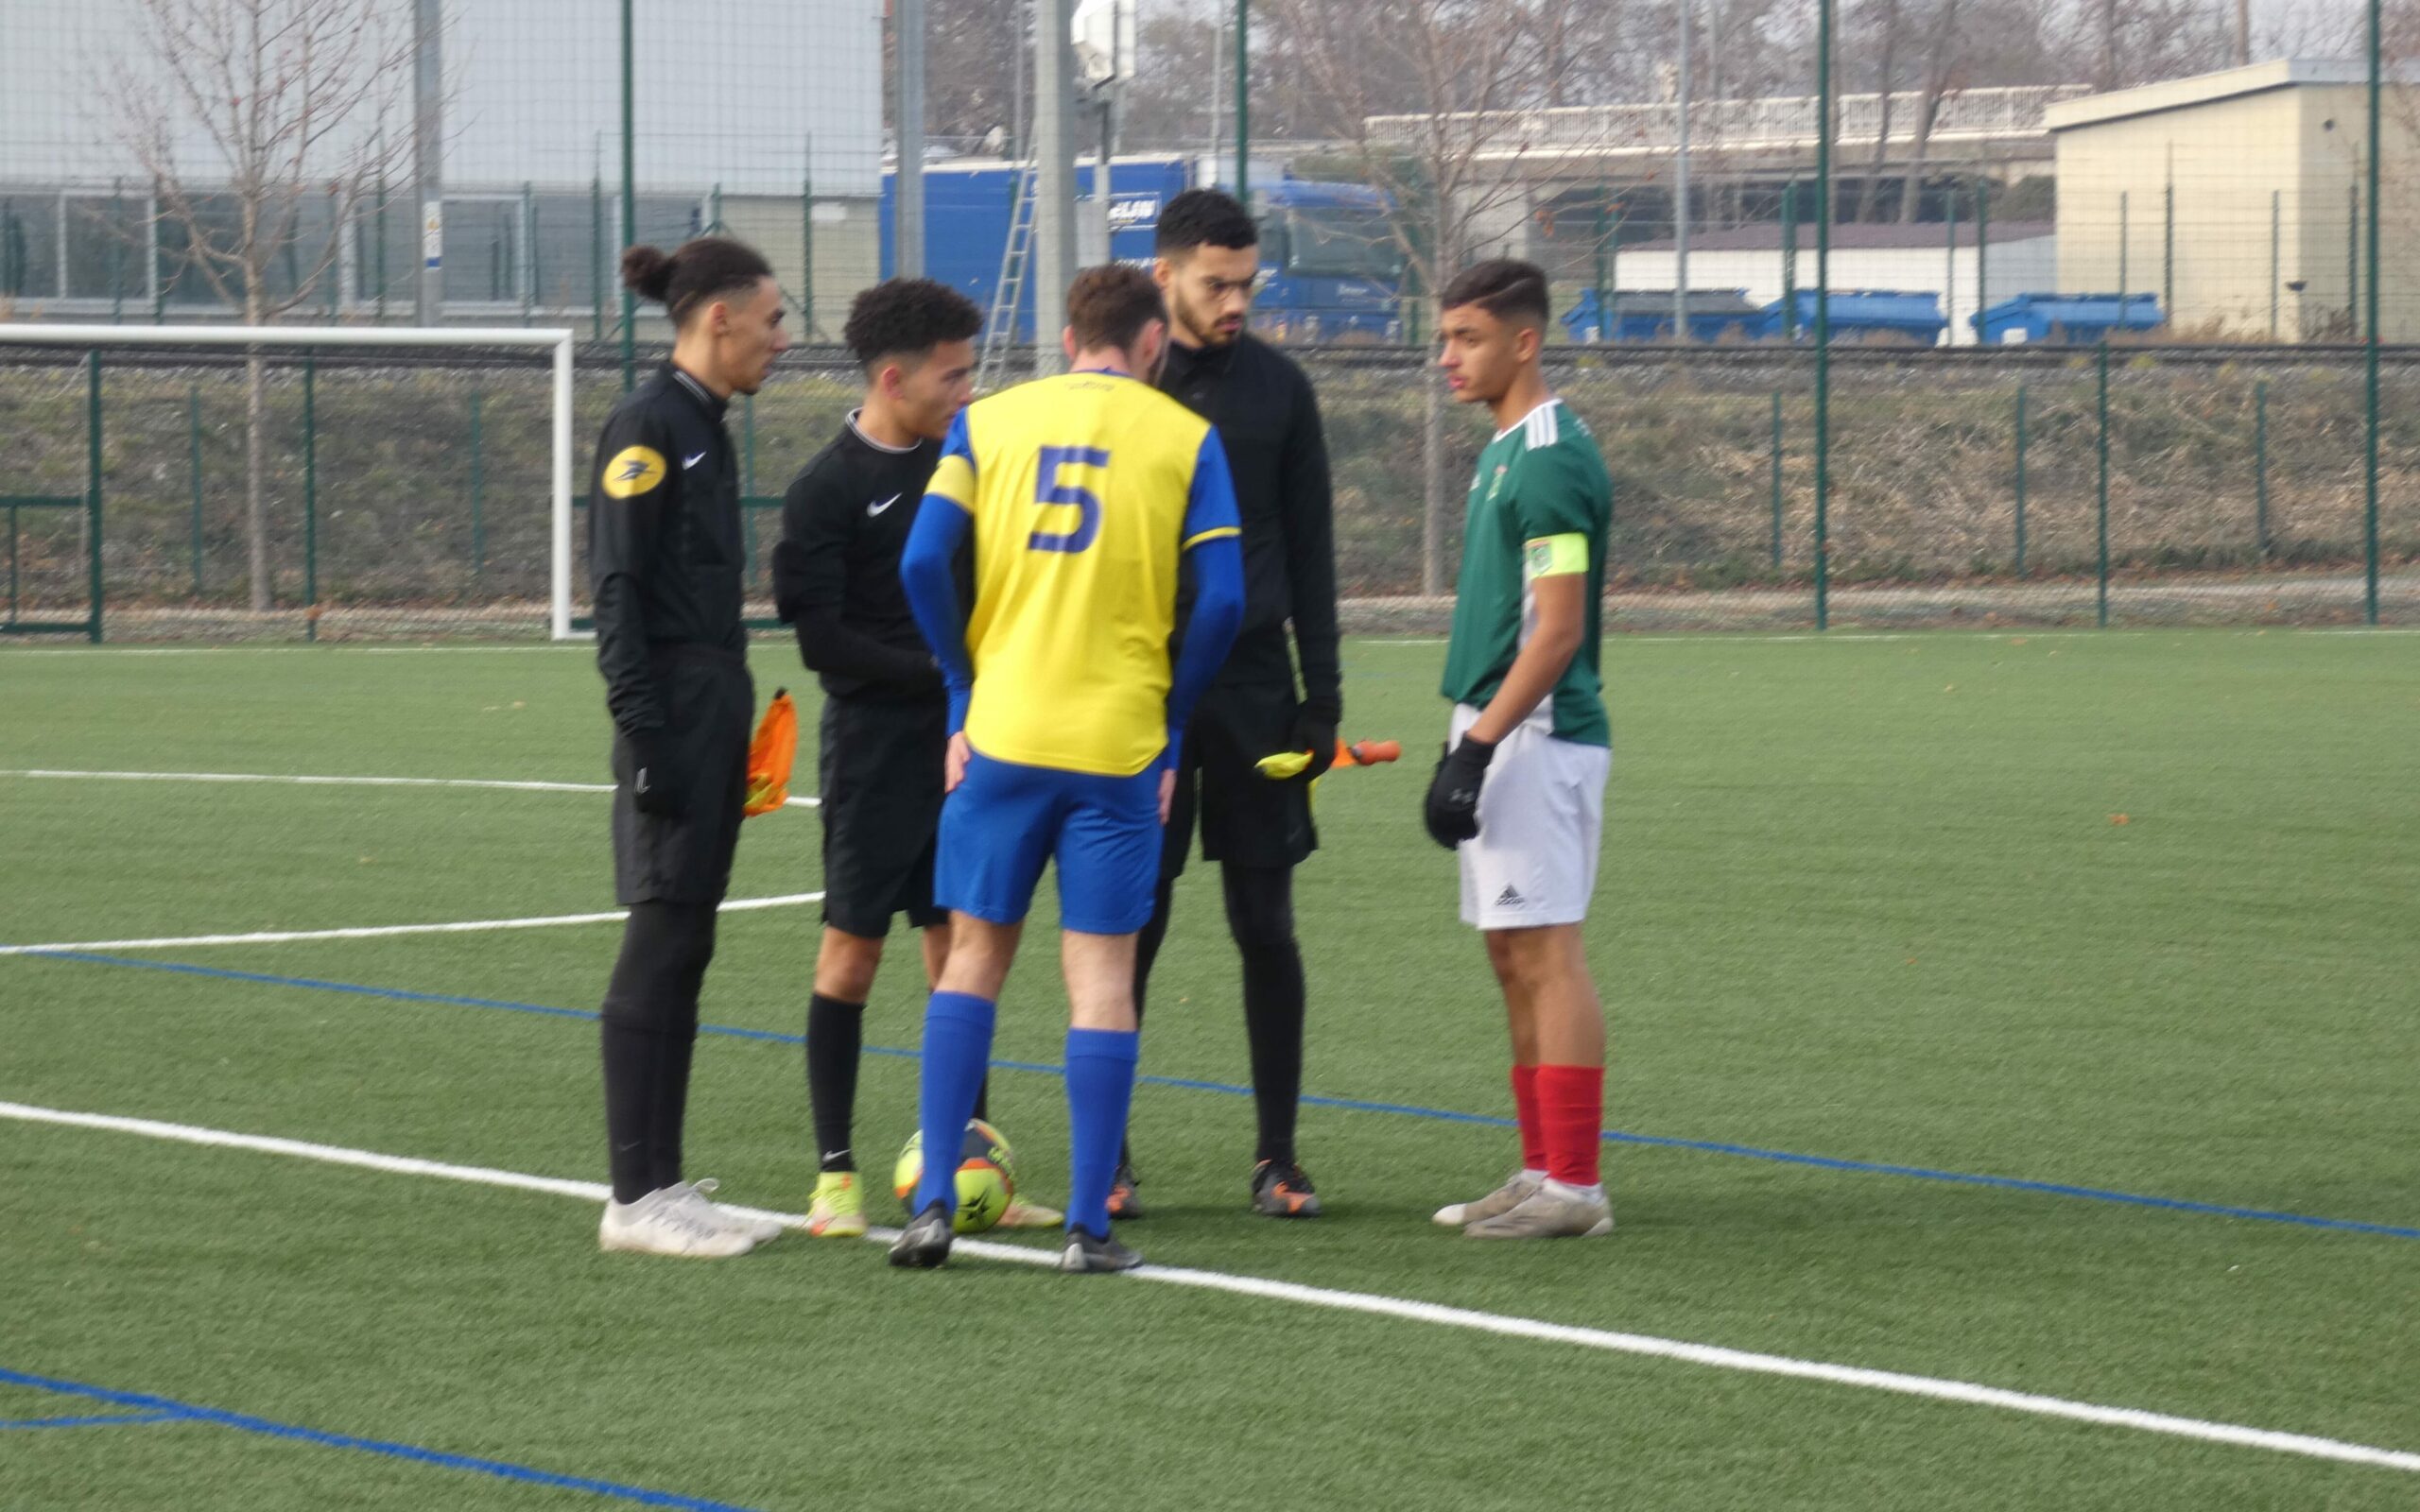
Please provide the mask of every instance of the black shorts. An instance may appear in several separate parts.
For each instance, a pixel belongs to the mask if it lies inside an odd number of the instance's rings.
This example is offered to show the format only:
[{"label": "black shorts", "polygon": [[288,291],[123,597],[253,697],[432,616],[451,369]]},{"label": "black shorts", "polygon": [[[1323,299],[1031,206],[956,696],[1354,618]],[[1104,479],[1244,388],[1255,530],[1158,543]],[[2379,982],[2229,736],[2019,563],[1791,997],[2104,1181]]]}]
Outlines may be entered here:
[{"label": "black shorts", "polygon": [[747,757],[754,713],[752,683],[743,660],[733,653],[701,647],[675,647],[656,652],[652,664],[663,696],[670,755],[688,788],[683,814],[673,816],[641,814],[632,803],[631,785],[636,762],[631,745],[616,731],[610,759],[615,784],[612,816],[616,902],[626,906],[646,902],[718,903],[725,896],[745,803]]},{"label": "black shorts", "polygon": [[824,704],[821,728],[821,812],[824,828],[823,856],[824,920],[845,934],[878,938],[888,935],[893,915],[904,912],[911,928],[942,923],[949,915],[933,902],[933,871],[948,737],[946,702],[939,698],[888,702],[833,697]]},{"label": "black shorts", "polygon": [[1202,697],[1186,733],[1170,816],[1165,832],[1161,871],[1163,881],[1181,875],[1188,857],[1198,811],[1205,859],[1259,868],[1294,867],[1318,847],[1307,782],[1271,780],[1260,774],[1254,764],[1289,747],[1299,705],[1289,676],[1286,682],[1263,681],[1215,684]]}]

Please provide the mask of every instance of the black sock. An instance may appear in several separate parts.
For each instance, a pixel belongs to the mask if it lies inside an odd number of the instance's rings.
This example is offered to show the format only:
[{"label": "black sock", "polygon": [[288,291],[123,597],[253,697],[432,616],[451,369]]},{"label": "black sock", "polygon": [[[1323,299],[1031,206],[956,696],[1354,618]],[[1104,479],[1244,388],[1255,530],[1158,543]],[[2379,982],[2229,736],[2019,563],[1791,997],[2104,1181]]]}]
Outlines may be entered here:
[{"label": "black sock", "polygon": [[856,1168],[853,1151],[854,1104],[861,1055],[864,1004],[845,1002],[819,992],[812,995],[806,1021],[805,1063],[814,1132],[822,1172],[854,1172]]},{"label": "black sock", "polygon": [[989,1078],[987,1071],[978,1086],[977,1093],[972,1116],[976,1119],[988,1122],[990,1117],[988,1098],[989,1091]]},{"label": "black sock", "polygon": [[656,1189],[651,1134],[655,1083],[664,1056],[664,1034],[607,1020],[600,1027],[611,1178],[615,1201],[628,1205]]},{"label": "black sock", "polygon": [[1230,923],[1241,956],[1243,1002],[1258,1126],[1256,1160],[1289,1164],[1296,1159],[1295,1137],[1304,1059],[1305,974],[1293,927],[1290,868],[1222,868],[1222,880]]},{"label": "black sock", "polygon": [[[1174,878],[1163,877],[1157,884],[1152,916],[1138,936],[1133,997],[1135,1026],[1138,1033],[1142,1027],[1150,976],[1168,930],[1172,904]],[[1120,1167],[1132,1166],[1131,1141],[1121,1141]]]},{"label": "black sock", "polygon": [[609,1142],[609,1161],[615,1200],[627,1204],[681,1179],[683,1127],[702,976],[714,952],[716,905],[643,902],[631,907],[601,1014],[600,1041]]}]

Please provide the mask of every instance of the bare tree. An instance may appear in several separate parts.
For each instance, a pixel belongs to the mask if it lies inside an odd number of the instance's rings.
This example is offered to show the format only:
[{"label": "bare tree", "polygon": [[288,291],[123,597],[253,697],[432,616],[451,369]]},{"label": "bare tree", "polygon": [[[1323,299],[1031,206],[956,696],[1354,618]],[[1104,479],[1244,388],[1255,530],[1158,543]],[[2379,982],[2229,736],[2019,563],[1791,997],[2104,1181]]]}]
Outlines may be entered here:
[{"label": "bare tree", "polygon": [[1937,0],[1925,41],[1917,114],[1908,169],[1906,173],[1898,218],[1904,224],[1917,221],[1932,134],[1944,102],[1953,91],[1964,66],[1963,37],[1959,27],[1960,0]]},{"label": "bare tree", "polygon": [[[354,209],[376,182],[400,172],[408,155],[410,132],[382,130],[408,95],[413,52],[409,5],[396,0],[130,0],[138,23],[123,52],[99,70],[93,89],[108,129],[153,183],[155,220],[182,245],[182,265],[250,325],[265,325],[320,295],[323,281],[335,277]],[[266,488],[267,364],[256,348],[247,360],[246,490],[251,608],[266,611],[272,603]],[[325,227],[306,226],[305,212],[316,205],[329,212]]]}]

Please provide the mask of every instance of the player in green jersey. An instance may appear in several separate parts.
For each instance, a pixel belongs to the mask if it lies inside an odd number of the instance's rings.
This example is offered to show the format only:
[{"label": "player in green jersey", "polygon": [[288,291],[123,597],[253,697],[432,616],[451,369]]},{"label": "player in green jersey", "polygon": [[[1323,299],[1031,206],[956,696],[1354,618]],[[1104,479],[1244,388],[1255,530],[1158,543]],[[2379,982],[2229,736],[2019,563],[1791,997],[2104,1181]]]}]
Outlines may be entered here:
[{"label": "player in green jersey", "polygon": [[1530,263],[1503,260],[1478,264],[1453,280],[1441,298],[1441,365],[1458,400],[1490,406],[1498,430],[1480,456],[1467,504],[1466,534],[1442,693],[1454,706],[1448,743],[1425,803],[1429,834],[1460,854],[1462,919],[1480,930],[1508,1008],[1522,1168],[1489,1196],[1440,1209],[1435,1220],[1483,1239],[1606,1235],[1614,1225],[1599,1171],[1606,1028],[1581,936],[1597,870],[1611,743],[1599,676],[1599,612],[1612,491],[1602,456],[1579,417],[1549,391],[1539,360],[1549,312],[1545,274]]}]

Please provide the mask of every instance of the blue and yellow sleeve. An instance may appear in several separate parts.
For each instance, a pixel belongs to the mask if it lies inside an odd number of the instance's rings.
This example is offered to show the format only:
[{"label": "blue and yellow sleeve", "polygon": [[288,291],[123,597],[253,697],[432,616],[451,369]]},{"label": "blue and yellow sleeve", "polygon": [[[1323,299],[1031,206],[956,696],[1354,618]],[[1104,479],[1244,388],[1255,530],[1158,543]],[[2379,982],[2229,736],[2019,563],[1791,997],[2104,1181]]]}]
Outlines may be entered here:
[{"label": "blue and yellow sleeve", "polygon": [[1195,459],[1180,548],[1188,552],[1204,541],[1240,535],[1240,517],[1230,467],[1216,429],[1206,429]]},{"label": "blue and yellow sleeve", "polygon": [[952,426],[902,556],[899,572],[911,613],[942,668],[948,694],[950,731],[962,730],[971,699],[973,670],[953,566],[958,552],[973,531],[977,475],[966,414],[962,410]]}]

